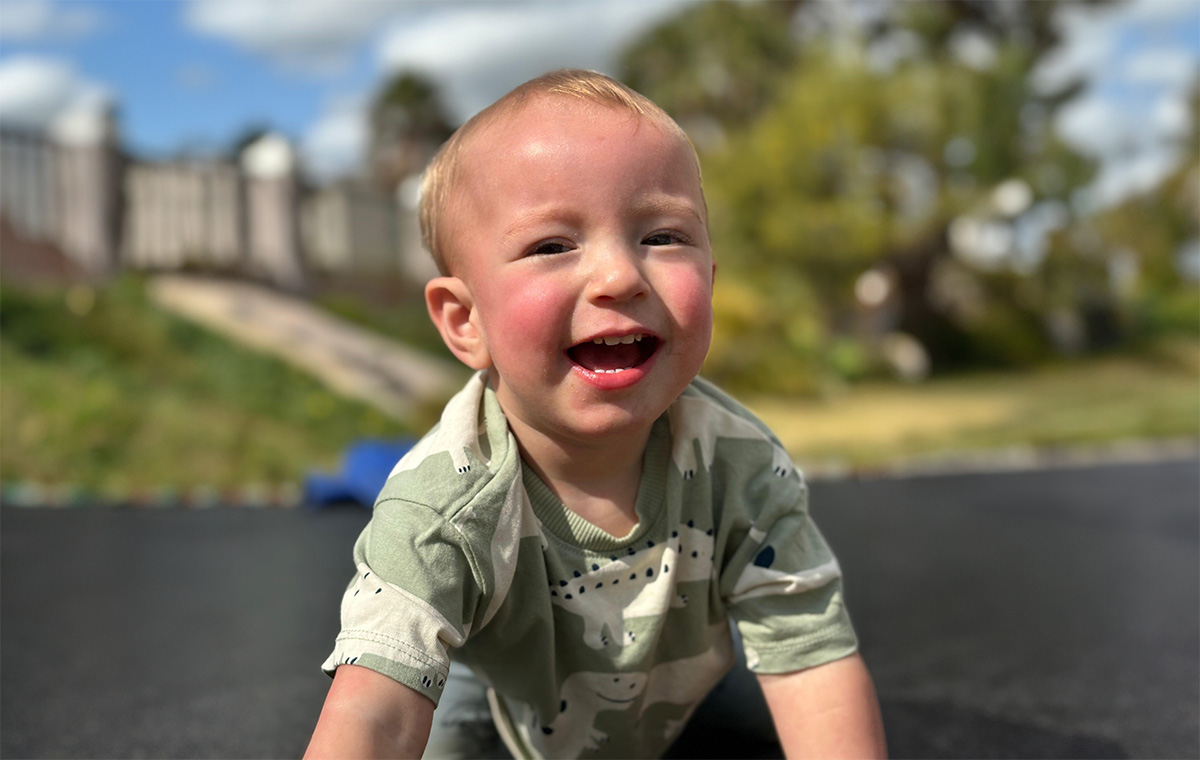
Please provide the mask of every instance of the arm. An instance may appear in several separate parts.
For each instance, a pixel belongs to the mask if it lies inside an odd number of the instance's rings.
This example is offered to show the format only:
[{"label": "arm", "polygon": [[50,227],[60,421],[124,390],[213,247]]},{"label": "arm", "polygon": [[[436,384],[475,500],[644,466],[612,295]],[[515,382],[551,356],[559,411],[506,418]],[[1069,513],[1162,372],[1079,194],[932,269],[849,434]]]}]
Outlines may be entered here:
[{"label": "arm", "polygon": [[343,665],[338,668],[304,758],[420,758],[429,736],[434,706],[428,698],[414,690],[370,669],[352,665]]},{"label": "arm", "polygon": [[778,675],[759,675],[758,679],[764,693],[786,758],[886,758],[886,744],[877,700],[870,676],[860,656],[854,655],[809,669]]}]

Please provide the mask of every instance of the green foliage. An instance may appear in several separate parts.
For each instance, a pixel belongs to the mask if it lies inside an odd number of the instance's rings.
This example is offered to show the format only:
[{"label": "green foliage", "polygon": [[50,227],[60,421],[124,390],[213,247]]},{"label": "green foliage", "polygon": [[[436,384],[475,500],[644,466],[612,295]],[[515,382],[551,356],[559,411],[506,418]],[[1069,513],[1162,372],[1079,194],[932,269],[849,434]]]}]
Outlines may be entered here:
[{"label": "green foliage", "polygon": [[[1060,352],[1108,348],[1147,338],[1194,318],[1195,288],[1184,286],[1172,261],[1181,242],[1195,236],[1196,191],[1190,207],[1164,198],[1184,192],[1167,187],[1135,208],[1094,220],[1078,217],[1072,200],[1095,177],[1095,163],[1066,146],[1053,132],[1054,111],[1079,90],[1080,82],[1067,82],[1056,92],[1035,91],[1029,72],[1060,43],[1057,16],[1069,3],[959,1],[891,4],[875,23],[848,32],[820,28],[821,8],[800,4],[801,25],[789,23],[795,4],[714,2],[691,7],[636,42],[622,60],[626,81],[659,102],[690,131],[700,150],[715,253],[721,266],[715,301],[715,336],[706,371],[736,389],[812,392],[840,379],[871,378],[887,368],[886,331],[899,331],[919,340],[937,372],[975,367],[1027,367]],[[991,234],[1008,235],[1038,214],[1057,216],[1058,231],[1048,235],[1040,266],[1029,267],[1015,254],[972,253],[956,223],[965,220]],[[856,299],[856,281],[872,269],[891,283],[886,302],[869,308]],[[872,58],[872,43],[897,33],[917,41],[914,48],[889,65]],[[1134,292],[1120,292],[1112,276],[1124,248],[1133,251],[1142,275]],[[983,58],[961,52],[966,37],[985,40]],[[1014,206],[998,199],[1001,186],[1031,196]]]},{"label": "green foliage", "polygon": [[647,32],[624,52],[619,65],[625,82],[660,105],[684,125],[697,118],[713,118],[725,125],[747,122],[773,100],[775,83],[789,70],[797,54],[787,22],[796,5],[788,2],[756,3],[732,2],[712,2],[689,6],[676,17]]},{"label": "green foliage", "polygon": [[[7,288],[0,294],[0,357],[4,372],[0,392],[0,470],[5,480],[30,479],[98,487],[230,485],[252,482],[295,482],[310,467],[332,467],[345,444],[363,435],[396,436],[406,432],[403,426],[368,407],[338,397],[312,379],[281,362],[231,345],[222,338],[150,306],[138,279],[126,278],[94,294],[94,302],[58,291],[25,292]],[[85,305],[77,315],[66,305],[70,297]]]},{"label": "green foliage", "polygon": [[374,97],[371,112],[372,127],[378,132],[391,133],[401,132],[408,135],[429,136],[440,140],[450,135],[449,120],[435,85],[424,76],[413,72],[401,72],[386,81]]},{"label": "green foliage", "polygon": [[452,132],[449,117],[434,83],[421,74],[410,72],[399,72],[384,82],[373,98],[370,117],[371,135],[371,166],[376,179],[386,187],[392,189],[405,178],[421,171],[439,146]]},{"label": "green foliage", "polygon": [[811,306],[815,301],[808,292],[808,281],[782,273],[779,277],[765,279],[750,287],[743,279],[719,273],[714,290],[714,324],[713,341],[703,370],[706,377],[732,390],[743,391],[777,390],[785,393],[810,394],[818,391],[824,380],[818,370],[826,334],[820,316]]}]

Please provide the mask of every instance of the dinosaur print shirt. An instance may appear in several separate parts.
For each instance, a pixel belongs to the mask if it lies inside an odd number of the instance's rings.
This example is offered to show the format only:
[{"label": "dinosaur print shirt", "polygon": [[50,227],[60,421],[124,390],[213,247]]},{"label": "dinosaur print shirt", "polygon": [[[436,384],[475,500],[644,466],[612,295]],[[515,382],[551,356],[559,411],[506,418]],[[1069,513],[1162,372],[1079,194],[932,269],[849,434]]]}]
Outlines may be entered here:
[{"label": "dinosaur print shirt", "polygon": [[330,676],[340,664],[351,663],[377,670],[438,702],[452,657],[471,667],[489,686],[494,720],[515,757],[656,757],[665,751],[693,711],[734,662],[728,620],[737,621],[751,670],[760,673],[791,672],[847,656],[857,644],[843,601],[839,566],[807,513],[807,486],[777,440],[756,418],[712,385],[697,378],[655,424],[646,450],[636,507],[639,524],[625,537],[614,537],[569,511],[523,462],[498,402],[480,372],[448,403],[439,424],[398,463],[378,498],[372,518],[354,546],[356,571],[341,605],[342,629],[323,668]]}]

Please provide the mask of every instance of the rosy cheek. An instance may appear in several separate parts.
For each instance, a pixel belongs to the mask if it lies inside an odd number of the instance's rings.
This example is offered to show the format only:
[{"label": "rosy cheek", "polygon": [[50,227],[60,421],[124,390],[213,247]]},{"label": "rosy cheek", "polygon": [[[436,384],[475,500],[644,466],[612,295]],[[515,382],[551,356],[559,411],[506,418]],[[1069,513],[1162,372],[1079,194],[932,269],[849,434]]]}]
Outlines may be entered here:
[{"label": "rosy cheek", "polygon": [[529,357],[529,351],[551,351],[557,349],[565,326],[569,325],[571,302],[551,287],[527,279],[509,278],[495,283],[487,308],[490,315],[486,330],[494,358],[500,358],[507,354]]},{"label": "rosy cheek", "polygon": [[710,333],[712,324],[712,291],[711,280],[705,277],[696,275],[688,277],[680,277],[674,280],[673,299],[676,305],[677,318],[682,326],[690,330]]}]

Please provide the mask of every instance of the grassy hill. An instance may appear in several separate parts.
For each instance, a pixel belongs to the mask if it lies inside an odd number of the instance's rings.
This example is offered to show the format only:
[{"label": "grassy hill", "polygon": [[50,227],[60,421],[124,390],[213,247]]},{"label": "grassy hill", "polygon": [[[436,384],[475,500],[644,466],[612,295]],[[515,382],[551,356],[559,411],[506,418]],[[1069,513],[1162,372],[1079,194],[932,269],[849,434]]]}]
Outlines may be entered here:
[{"label": "grassy hill", "polygon": [[365,405],[338,397],[316,381],[281,362],[252,352],[152,306],[145,298],[141,280],[128,277],[100,291],[86,289],[21,291],[8,288],[0,292],[0,472],[4,481],[28,480],[115,491],[158,486],[185,487],[297,482],[308,468],[334,466],[345,444],[361,436],[395,437],[411,431]]}]

